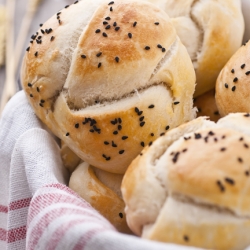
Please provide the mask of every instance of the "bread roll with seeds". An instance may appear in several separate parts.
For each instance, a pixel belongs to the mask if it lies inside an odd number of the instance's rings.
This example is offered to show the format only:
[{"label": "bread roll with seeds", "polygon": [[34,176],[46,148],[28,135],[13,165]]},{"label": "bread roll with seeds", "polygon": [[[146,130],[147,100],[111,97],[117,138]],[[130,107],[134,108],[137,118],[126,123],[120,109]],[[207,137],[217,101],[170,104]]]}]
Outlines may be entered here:
[{"label": "bread roll with seeds", "polygon": [[172,23],[176,29],[178,35],[183,43],[186,47],[192,60],[196,72],[197,84],[195,92],[195,96],[198,96],[206,92],[215,87],[215,83],[220,71],[229,59],[236,51],[241,46],[244,32],[244,20],[241,8],[241,0],[207,0],[203,1],[185,0],[147,0],[164,10],[170,17]]},{"label": "bread roll with seeds", "polygon": [[121,196],[121,192],[120,188],[123,175],[115,174],[100,170],[91,166],[86,162],[80,164],[72,174],[69,183],[69,187],[80,195],[84,199],[88,202],[107,219],[115,226],[118,231],[131,234],[131,231],[128,227],[126,221],[126,216],[124,210],[125,206]]},{"label": "bread roll with seeds", "polygon": [[126,205],[125,209],[128,225],[134,233],[148,239],[198,247],[208,249],[220,249],[224,250],[245,249],[250,243],[249,231],[250,225],[250,114],[237,113],[220,119],[217,124],[211,121],[207,121],[200,117],[169,132],[164,136],[157,139],[151,147],[145,148],[141,154],[132,162],[124,176],[122,183],[122,194]]},{"label": "bread roll with seeds", "polygon": [[217,79],[216,84],[216,103],[218,108],[221,115],[224,116],[230,113],[243,112],[250,112],[249,94],[250,92],[250,42],[246,42],[245,44],[240,47],[237,51],[230,59],[221,71]]},{"label": "bread roll with seeds", "polygon": [[207,116],[212,121],[217,122],[221,117],[219,113],[218,109],[216,105],[215,98],[215,89],[213,89],[199,96],[194,99],[194,105],[197,109],[198,110],[197,115],[197,117],[203,116]]},{"label": "bread roll with seeds", "polygon": [[124,173],[131,161],[138,155],[145,145],[149,144],[166,131],[194,118],[195,114],[192,101],[195,85],[195,73],[189,55],[177,36],[168,16],[154,5],[145,2],[118,0],[113,2],[102,0],[83,0],[66,7],[51,18],[39,29],[37,34],[33,35],[34,41],[27,49],[22,68],[22,83],[30,102],[39,118],[83,160],[96,167],[114,173]]}]

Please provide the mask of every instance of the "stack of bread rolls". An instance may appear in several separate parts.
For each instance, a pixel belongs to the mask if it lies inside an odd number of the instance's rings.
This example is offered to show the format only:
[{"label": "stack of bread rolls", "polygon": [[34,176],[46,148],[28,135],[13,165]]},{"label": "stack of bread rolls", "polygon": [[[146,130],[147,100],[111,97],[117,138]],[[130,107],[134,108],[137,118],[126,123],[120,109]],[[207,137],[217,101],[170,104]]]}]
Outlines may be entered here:
[{"label": "stack of bread rolls", "polygon": [[[22,67],[22,85],[36,114],[61,141],[61,154],[64,164],[71,174],[69,186],[101,213],[122,233],[133,233],[149,239],[215,249],[241,249],[250,243],[250,238],[247,233],[250,223],[248,217],[249,205],[247,200],[250,170],[247,165],[250,161],[247,150],[250,145],[249,114],[234,114],[218,120],[222,116],[230,113],[228,101],[234,98],[230,95],[224,95],[221,90],[225,88],[225,75],[229,77],[228,70],[223,69],[216,83],[216,104],[214,90],[216,79],[225,64],[241,45],[244,28],[244,24],[240,0],[206,0],[202,1],[160,0],[94,0],[83,0],[66,6],[47,21],[32,36],[31,44],[27,47]],[[241,69],[247,69],[247,59],[241,65]],[[247,44],[241,49],[245,55],[248,49]],[[247,112],[236,108],[231,112]],[[242,84],[242,92],[248,89]],[[242,147],[238,152],[234,147]]]}]

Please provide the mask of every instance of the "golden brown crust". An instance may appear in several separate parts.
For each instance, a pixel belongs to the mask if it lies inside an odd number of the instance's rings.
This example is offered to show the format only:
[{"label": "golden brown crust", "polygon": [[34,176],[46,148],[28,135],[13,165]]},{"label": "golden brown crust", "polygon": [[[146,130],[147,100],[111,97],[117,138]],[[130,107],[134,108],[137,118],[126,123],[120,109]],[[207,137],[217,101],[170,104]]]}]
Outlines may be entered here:
[{"label": "golden brown crust", "polygon": [[215,90],[213,89],[199,96],[194,99],[194,105],[197,109],[198,110],[197,115],[197,117],[203,116],[207,116],[212,121],[217,122],[221,117],[219,113],[218,109],[216,105],[215,98]]},{"label": "golden brown crust", "polygon": [[[69,183],[69,187],[80,195],[84,199],[88,202],[117,228],[118,231],[125,233],[131,233],[131,232],[127,225],[126,220],[126,216],[124,210],[124,202],[121,197],[120,198],[116,192],[119,190],[113,190],[103,183],[98,178],[93,168],[86,163],[81,163],[77,168],[72,174]],[[115,187],[121,183],[122,176],[116,174],[108,173],[99,173],[99,176],[104,175],[104,178],[109,181],[109,186],[112,186],[113,182]]]},{"label": "golden brown crust", "polygon": [[243,112],[250,112],[249,96],[250,90],[250,69],[248,65],[250,64],[250,44],[248,41],[247,43],[237,50],[237,51],[230,59],[220,73],[217,79],[216,84],[216,102],[219,110],[222,116],[224,116],[230,113]]},{"label": "golden brown crust", "polygon": [[249,166],[250,158],[250,131],[249,126],[250,114],[237,113],[221,119],[217,124],[204,122],[201,117],[170,131],[164,136],[156,140],[152,146],[145,149],[130,165],[124,176],[122,184],[122,193],[126,205],[125,210],[127,217],[128,224],[135,233],[149,239],[180,244],[212,249],[243,249],[250,244],[248,232],[250,224],[250,203],[248,197],[250,193],[250,170]]},{"label": "golden brown crust", "polygon": [[[170,21],[163,11],[154,6],[144,2],[117,1],[112,5],[113,11],[110,11],[109,1],[101,0],[93,2],[86,0],[72,5],[46,22],[43,27],[53,29],[52,33],[44,35],[42,39],[42,44],[33,43],[24,60],[22,74],[22,82],[29,99],[39,118],[83,160],[99,168],[115,173],[124,173],[130,162],[137,156],[144,146],[149,144],[164,132],[194,118],[195,114],[192,108],[192,97],[195,85],[195,75],[192,64],[184,46],[180,42]],[[50,42],[50,35],[55,36],[54,40]],[[58,16],[62,23],[58,23]],[[38,51],[37,57],[33,54]]]}]

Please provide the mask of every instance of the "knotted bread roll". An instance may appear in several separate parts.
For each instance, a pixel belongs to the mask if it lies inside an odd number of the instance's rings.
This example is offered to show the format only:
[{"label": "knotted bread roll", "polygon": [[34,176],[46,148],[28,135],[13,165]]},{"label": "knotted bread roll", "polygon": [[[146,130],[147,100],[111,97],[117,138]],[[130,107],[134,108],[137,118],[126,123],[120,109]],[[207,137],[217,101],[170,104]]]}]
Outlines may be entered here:
[{"label": "knotted bread roll", "polygon": [[178,35],[183,43],[186,47],[192,60],[196,72],[197,84],[195,92],[195,96],[198,96],[214,88],[217,76],[225,64],[234,53],[241,46],[244,32],[244,20],[241,8],[241,0],[205,0],[201,1],[187,0],[147,0],[164,10],[170,17],[172,23],[176,29]]},{"label": "knotted bread roll", "polygon": [[125,209],[128,224],[134,233],[149,239],[199,247],[203,248],[227,250],[244,249],[250,245],[250,160],[250,114],[237,113],[220,119],[216,124],[201,117],[170,131],[164,136],[156,140],[151,147],[147,147],[131,164],[124,176],[122,184],[122,193],[126,205]]},{"label": "knotted bread roll", "polygon": [[150,3],[135,1],[129,1],[83,0],[66,7],[52,17],[32,36],[33,41],[27,49],[22,68],[22,83],[30,102],[39,118],[83,160],[98,168],[115,173],[124,173],[129,164],[145,146],[149,144],[166,131],[194,118],[195,113],[192,107],[192,98],[195,86],[195,73],[189,55],[177,36],[174,28],[165,12]]}]

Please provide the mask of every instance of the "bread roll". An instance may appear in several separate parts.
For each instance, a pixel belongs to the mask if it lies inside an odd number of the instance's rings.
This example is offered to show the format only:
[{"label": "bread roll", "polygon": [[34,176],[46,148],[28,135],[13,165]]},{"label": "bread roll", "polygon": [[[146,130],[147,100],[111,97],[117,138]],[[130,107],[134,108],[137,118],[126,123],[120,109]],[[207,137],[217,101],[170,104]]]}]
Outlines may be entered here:
[{"label": "bread roll", "polygon": [[250,150],[250,114],[237,113],[220,119],[217,124],[207,121],[200,117],[169,132],[164,136],[156,140],[151,147],[145,148],[142,153],[132,162],[124,176],[122,184],[122,193],[126,205],[125,209],[128,224],[133,231],[144,238],[210,249],[230,250],[235,249],[245,249],[250,243],[249,231],[250,227]]},{"label": "bread roll", "polygon": [[199,96],[194,99],[194,105],[197,109],[197,117],[203,116],[207,116],[212,121],[217,122],[221,117],[219,113],[218,109],[216,105],[215,98],[215,90],[213,89]]},{"label": "bread roll", "polygon": [[195,96],[198,96],[214,88],[217,76],[222,68],[229,59],[241,45],[244,32],[244,21],[241,9],[241,0],[206,0],[202,1],[184,0],[147,0],[164,10],[171,18],[172,23],[176,29],[178,35],[183,43],[186,47],[192,60],[196,72],[197,84],[195,92]]},{"label": "bread roll", "polygon": [[177,36],[168,16],[162,11],[150,3],[135,1],[126,1],[84,0],[66,7],[47,21],[43,25],[34,36],[34,43],[27,49],[22,68],[22,83],[30,102],[39,118],[83,160],[98,168],[115,173],[124,173],[131,161],[137,156],[144,146],[152,142],[164,132],[194,118],[195,113],[192,107],[192,97],[195,86],[195,73],[189,55]]},{"label": "bread roll", "polygon": [[217,79],[216,84],[216,103],[218,108],[221,115],[224,116],[230,113],[241,112],[250,112],[250,104],[249,100],[250,92],[250,42],[247,42],[237,50],[237,51],[230,59],[221,71]]},{"label": "bread roll", "polygon": [[81,159],[65,144],[62,140],[61,142],[60,153],[63,163],[63,164],[68,170],[71,174],[74,171],[81,161]]},{"label": "bread roll", "polygon": [[125,205],[123,200],[122,200],[120,188],[123,175],[115,174],[100,170],[95,168],[91,166],[87,163],[81,163],[72,174],[70,178],[69,187],[81,196],[85,200],[88,202],[117,228],[118,231],[125,233],[131,233],[131,231],[128,227],[126,221],[126,216],[124,210]]}]

